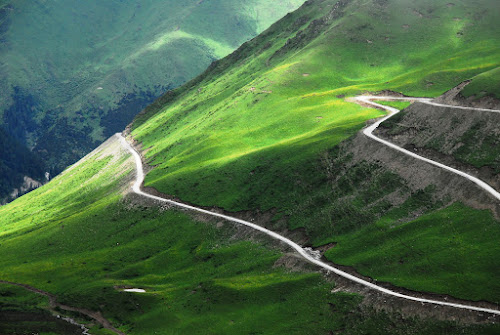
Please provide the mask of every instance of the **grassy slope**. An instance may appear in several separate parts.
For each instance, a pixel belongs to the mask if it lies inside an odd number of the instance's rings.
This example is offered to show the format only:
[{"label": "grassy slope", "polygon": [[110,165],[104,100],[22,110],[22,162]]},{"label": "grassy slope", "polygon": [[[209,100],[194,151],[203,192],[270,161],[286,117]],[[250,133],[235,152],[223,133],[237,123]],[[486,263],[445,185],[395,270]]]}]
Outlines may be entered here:
[{"label": "grassy slope", "polygon": [[[149,148],[148,157],[153,165],[159,166],[148,177],[147,184],[166,192],[200,204],[215,204],[237,210],[249,205],[236,203],[250,172],[259,167],[259,161],[249,157],[270,156],[265,151],[274,152],[295,146],[301,149],[290,165],[295,165],[348,137],[362,126],[365,120],[381,115],[378,111],[364,109],[335,98],[341,94],[356,94],[364,90],[391,89],[414,95],[437,95],[461,80],[492,67],[500,50],[493,41],[493,33],[487,34],[491,17],[483,17],[484,24],[468,28],[466,37],[456,37],[457,30],[453,18],[457,16],[467,20],[464,13],[469,9],[456,6],[451,9],[442,3],[422,5],[422,9],[431,8],[433,14],[428,18],[421,18],[410,10],[406,2],[391,2],[388,8],[382,9],[372,4],[358,9],[355,0],[344,12],[351,14],[329,23],[327,32],[298,50],[290,49],[286,56],[274,57],[267,66],[269,58],[284,44],[291,34],[287,30],[299,16],[313,18],[319,15],[314,10],[317,6],[305,6],[303,10],[276,25],[273,29],[257,39],[228,61],[242,58],[224,70],[224,63],[199,82],[182,90],[178,97],[164,106],[161,112],[149,116],[147,122],[136,121],[133,134]],[[233,187],[223,180],[220,189],[229,187],[237,191],[204,193],[203,185],[220,178],[214,175],[231,174]],[[274,206],[283,199],[272,202],[264,193],[264,198],[258,205],[264,209]],[[244,160],[248,161],[236,175],[230,166]],[[413,60],[393,54],[404,51]],[[313,149],[301,148],[313,142]],[[427,85],[432,78],[437,79],[432,86]],[[302,36],[314,34],[306,30]],[[401,27],[405,22],[412,28]],[[486,35],[478,42],[479,34]],[[434,36],[423,40],[421,36]],[[185,183],[188,175],[191,184]],[[216,185],[206,185],[213,190]],[[201,185],[193,189],[192,184]]]},{"label": "grassy slope", "polygon": [[391,107],[397,108],[397,109],[401,110],[407,107],[411,104],[411,102],[399,101],[381,101],[375,100],[374,102]]},{"label": "grassy slope", "polygon": [[[458,0],[453,7],[446,1],[420,1],[417,8],[409,1],[367,1],[362,7],[356,0],[325,15],[336,1],[316,1],[276,24],[272,28],[208,70],[204,75],[179,89],[166,95],[136,120],[132,127],[132,135],[143,144],[148,162],[156,167],[146,178],[146,185],[196,204],[221,206],[228,210],[277,210],[277,217],[289,217],[290,228],[304,227],[311,235],[314,244],[338,240],[338,234],[361,228],[374,220],[373,213],[358,213],[367,199],[394,191],[400,182],[393,176],[381,174],[373,185],[367,186],[354,175],[348,181],[370,189],[354,203],[336,209],[329,205],[337,195],[330,188],[323,160],[325,152],[356,133],[368,119],[380,116],[381,112],[345,102],[341,97],[368,91],[388,89],[416,96],[436,96],[464,80],[497,67],[500,51],[497,41],[500,31],[494,22],[499,9],[497,2],[485,0],[473,3]],[[475,299],[484,298],[485,291],[472,295],[466,294],[458,287],[440,286],[438,291]],[[450,237],[451,232],[444,231],[436,240],[428,234],[426,243],[435,244]],[[381,203],[368,210],[379,216],[388,210],[387,204]],[[494,234],[485,234],[477,245],[490,243]],[[372,174],[376,167],[357,168],[357,173]],[[386,277],[397,276],[399,268],[386,268]],[[480,276],[467,284],[473,286],[480,282]],[[453,263],[460,269],[465,264],[457,260]],[[492,267],[483,270],[493,276]],[[438,289],[435,285],[428,285],[427,290]],[[471,259],[480,254],[465,255]],[[333,259],[342,263],[342,257]],[[463,209],[470,214],[472,209]]]},{"label": "grassy slope", "polygon": [[[338,327],[338,322],[329,319],[337,317],[329,311],[328,303],[343,298],[330,295],[331,284],[322,282],[318,274],[287,273],[281,269],[271,269],[279,254],[248,242],[225,242],[213,227],[197,224],[183,214],[173,212],[161,213],[157,210],[126,209],[122,204],[110,203],[105,210],[86,211],[86,219],[74,215],[65,219],[63,232],[60,224],[49,224],[39,230],[36,238],[31,234],[23,234],[16,239],[4,239],[4,244],[15,256],[4,255],[2,276],[36,284],[60,296],[68,303],[102,311],[130,334],[149,334],[153,331],[165,334],[185,333],[200,334],[231,334],[258,331],[275,334],[288,333],[298,334]],[[146,287],[149,294],[139,295],[121,293],[113,289],[114,284]],[[295,316],[295,304],[302,304],[306,296],[310,302],[304,306],[306,313]],[[355,297],[345,297],[347,304],[355,304]],[[19,264],[19,260],[29,260],[29,264]]]},{"label": "grassy slope", "polygon": [[[326,334],[341,330],[346,334],[447,334],[451,333],[484,334],[498,332],[498,326],[465,326],[454,323],[415,319],[403,319],[367,308],[359,309],[360,297],[343,293],[330,293],[335,284],[325,281],[318,273],[290,272],[273,264],[282,254],[261,244],[231,238],[231,229],[195,222],[186,214],[178,211],[143,207],[122,199],[119,185],[125,185],[132,164],[123,157],[111,156],[117,149],[110,144],[108,151],[100,152],[41,188],[0,209],[0,278],[30,284],[57,295],[60,302],[99,311],[128,334]],[[32,310],[45,304],[43,300],[12,287],[2,286],[0,290],[0,309]],[[147,294],[125,293],[115,289],[117,285],[147,288]],[[92,327],[92,334],[110,334],[105,330]]]},{"label": "grassy slope", "polygon": [[500,68],[495,68],[495,69],[482,73],[479,75],[472,78],[472,82],[461,92],[464,96],[468,97],[473,95],[477,98],[480,98],[484,96],[490,95],[499,99],[500,99]]},{"label": "grassy slope", "polygon": [[[165,334],[182,333],[247,333],[253,330],[264,330],[268,333],[305,333],[309,330],[335,328],[338,324],[328,304],[338,299],[349,306],[357,303],[355,297],[328,294],[332,285],[321,280],[319,274],[289,273],[280,268],[272,269],[273,263],[280,257],[279,253],[249,242],[239,241],[228,242],[228,237],[213,226],[196,223],[186,215],[175,211],[137,207],[119,201],[121,195],[115,191],[131,166],[123,158],[116,160],[107,152],[88,159],[78,167],[67,171],[49,184],[0,209],[0,227],[2,262],[0,275],[2,279],[31,284],[56,294],[66,303],[102,311],[129,333],[149,334],[154,330]],[[114,284],[146,287],[150,293],[140,296],[115,291]],[[293,316],[296,304],[304,301],[305,296],[311,301],[304,306],[306,313]],[[270,317],[280,322],[271,322]],[[200,325],[211,325],[209,329]]]},{"label": "grassy slope", "polygon": [[460,204],[455,204],[444,209],[430,213],[410,222],[396,223],[390,218],[383,218],[376,224],[340,237],[337,246],[328,252],[328,258],[339,260],[345,265],[354,265],[362,273],[369,274],[381,281],[387,281],[403,287],[410,287],[417,290],[440,292],[444,292],[472,300],[489,300],[500,304],[500,286],[495,279],[499,276],[500,263],[498,259],[499,250],[497,241],[500,236],[500,226],[488,211],[471,210]]}]

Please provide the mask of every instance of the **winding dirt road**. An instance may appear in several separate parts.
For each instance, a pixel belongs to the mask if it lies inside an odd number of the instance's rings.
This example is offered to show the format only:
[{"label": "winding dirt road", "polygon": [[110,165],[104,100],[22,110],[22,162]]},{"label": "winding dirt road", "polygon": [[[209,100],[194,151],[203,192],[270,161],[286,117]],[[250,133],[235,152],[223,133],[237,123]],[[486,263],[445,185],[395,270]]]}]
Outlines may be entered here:
[{"label": "winding dirt road", "polygon": [[[49,304],[52,309],[59,308],[66,311],[76,312],[95,320],[105,328],[109,330],[118,335],[127,335],[114,327],[113,326],[110,321],[103,317],[101,313],[81,308],[74,307],[62,304],[57,301],[57,297],[50,293],[28,285],[24,284],[1,280],[0,281],[1,284],[6,284],[16,286],[43,296],[47,297],[49,300]],[[89,330],[83,325],[70,318],[58,316],[63,320],[72,324],[81,327],[83,335],[90,335]]]},{"label": "winding dirt road", "polygon": [[363,130],[364,134],[372,139],[404,154],[451,172],[467,179],[471,181],[500,201],[500,193],[485,182],[476,177],[470,175],[464,172],[416,154],[378,137],[373,134],[373,133],[379,126],[382,123],[400,112],[398,109],[373,102],[372,100],[388,100],[411,101],[419,102],[435,106],[459,109],[485,112],[500,113],[500,110],[495,110],[469,107],[455,106],[448,105],[432,102],[431,99],[423,98],[404,98],[385,96],[359,96],[353,99],[358,102],[373,106],[382,109],[387,110],[389,114]]},{"label": "winding dirt road", "polygon": [[[250,222],[226,215],[210,211],[145,193],[141,188],[145,177],[141,157],[136,151],[119,132],[116,136],[124,148],[133,155],[136,165],[136,179],[132,188],[133,192],[141,196],[188,210],[205,214],[250,227],[286,244],[308,261],[326,270],[334,273],[353,282],[360,284],[371,289],[394,297],[417,302],[452,307],[467,310],[487,313],[500,316],[500,310],[469,305],[416,297],[393,291],[362,279],[343,271],[320,260],[320,254],[310,248],[304,248],[291,240],[270,230]],[[400,112],[398,109],[376,103],[371,100],[394,100],[419,102],[435,106],[475,111],[500,113],[500,110],[487,109],[447,105],[434,102],[430,99],[424,98],[397,97],[387,96],[360,96],[353,99],[357,102],[389,111],[388,115],[382,118],[363,130],[364,135],[380,143],[411,157],[423,161],[461,176],[473,182],[500,201],[500,193],[483,181],[466,173],[421,156],[380,138],[373,134],[380,124]],[[115,327],[98,312],[77,308],[59,303],[54,295],[28,285],[0,280],[0,283],[18,286],[49,298],[49,302],[52,308],[56,307],[68,311],[78,312],[97,321],[104,327],[116,334],[126,335]],[[68,317],[64,320],[81,327],[84,334],[88,334],[88,329]]]},{"label": "winding dirt road", "polygon": [[[250,227],[286,244],[292,248],[306,260],[326,270],[334,273],[351,281],[362,285],[371,289],[394,297],[417,302],[451,307],[473,311],[488,313],[496,315],[500,315],[500,310],[469,305],[416,297],[393,291],[362,279],[343,271],[320,260],[317,254],[309,249],[305,249],[291,240],[281,235],[253,223],[233,217],[199,208],[178,202],[166,199],[146,193],[141,189],[144,179],[144,172],[141,157],[137,151],[132,147],[120,133],[116,134],[122,145],[134,156],[136,164],[136,180],[132,188],[135,193],[150,199],[176,206],[185,209],[205,214],[232,222]],[[398,100],[392,97],[375,97],[365,96],[356,98],[357,101],[387,110],[390,114],[363,130],[365,135],[381,143],[413,157],[427,162],[462,176],[474,182],[500,200],[500,194],[484,182],[474,177],[439,163],[417,155],[373,135],[373,131],[383,122],[399,112],[397,109],[374,103],[370,100],[376,99],[381,100],[387,99],[392,100]],[[407,100],[434,104],[429,99],[408,98],[398,98],[400,100]],[[445,106],[448,107],[459,108],[455,106]],[[500,112],[500,111],[487,110],[487,111]]]}]

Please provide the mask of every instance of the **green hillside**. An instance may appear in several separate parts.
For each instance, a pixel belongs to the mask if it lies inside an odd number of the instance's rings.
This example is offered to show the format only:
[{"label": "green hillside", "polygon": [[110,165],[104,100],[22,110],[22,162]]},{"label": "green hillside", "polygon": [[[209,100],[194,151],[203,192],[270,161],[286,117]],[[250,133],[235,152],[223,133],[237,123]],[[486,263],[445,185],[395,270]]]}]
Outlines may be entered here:
[{"label": "green hillside", "polygon": [[0,126],[17,141],[23,144],[45,163],[47,171],[54,175],[83,156],[112,134],[123,129],[142,108],[169,89],[177,87],[201,72],[212,62],[230,53],[242,43],[255,36],[284,15],[302,4],[304,0],[282,0],[269,2],[264,0],[210,1],[189,0],[180,2],[175,0],[161,1],[43,1],[5,0],[0,3]]},{"label": "green hillside", "polygon": [[[306,6],[273,26],[270,30],[245,45],[232,55],[216,64],[200,77],[179,89],[167,94],[150,108],[148,112],[139,116],[132,125],[132,135],[144,145],[150,163],[157,167],[147,177],[146,184],[166,193],[203,205],[218,205],[230,210],[283,208],[296,197],[289,197],[293,183],[283,182],[282,178],[296,179],[293,173],[302,173],[303,165],[319,158],[319,154],[357,132],[367,120],[381,115],[379,111],[363,108],[345,101],[344,96],[352,96],[366,91],[391,90],[415,96],[437,96],[464,80],[499,66],[500,47],[496,43],[500,30],[493,22],[500,10],[496,2],[484,0],[473,6],[465,1],[449,7],[446,1],[419,1],[419,11],[427,15],[415,13],[410,1],[369,1],[360,7],[358,1],[319,1],[317,6]],[[481,20],[471,24],[476,15],[481,15]],[[482,8],[493,8],[485,13]]]},{"label": "green hillside", "polygon": [[[239,238],[237,229],[228,224],[222,226],[216,222],[197,222],[187,213],[173,209],[167,210],[140,200],[134,195],[123,196],[125,188],[130,186],[133,163],[117,141],[110,140],[98,150],[44,186],[0,209],[0,279],[31,285],[56,295],[61,303],[100,312],[125,334],[329,334],[340,330],[345,334],[450,334],[493,334],[500,329],[494,325],[466,325],[416,317],[404,319],[397,313],[384,313],[363,305],[360,295],[340,292],[332,293],[336,285],[304,265],[295,269],[277,265],[286,256],[266,239],[254,237],[252,242]],[[19,332],[34,330],[28,316],[38,316],[39,323],[54,334],[66,334],[54,320],[48,319],[46,300],[10,285],[0,285],[0,334],[13,329]],[[79,321],[87,324],[93,334],[112,334],[77,314],[71,314]],[[148,292],[141,294],[120,292],[123,287],[142,287]],[[12,314],[17,317],[16,322],[9,321]]]},{"label": "green hillside", "polygon": [[[202,75],[161,97],[139,115],[127,130],[130,139],[137,140],[150,167],[145,185],[194,205],[214,206],[254,217],[258,223],[271,216],[270,229],[308,235],[310,246],[333,245],[324,256],[377,280],[415,290],[446,294],[469,300],[500,301],[500,288],[497,282],[500,267],[499,222],[490,211],[471,208],[452,199],[440,197],[434,185],[416,190],[381,162],[354,160],[355,137],[368,121],[384,113],[349,102],[348,98],[367,91],[393,90],[409,95],[437,96],[465,80],[481,78],[481,90],[494,95],[496,68],[500,67],[499,25],[500,4],[493,0],[457,1],[427,0],[311,0],[229,55],[209,67]],[[265,238],[249,234],[229,224],[158,205],[125,191],[133,178],[133,161],[113,138],[96,151],[46,185],[0,209],[0,279],[28,284],[55,294],[61,302],[99,312],[126,334],[498,334],[498,323],[476,323],[451,309],[434,314],[430,307],[377,298],[346,284],[339,285]],[[0,311],[46,313],[47,303],[3,284],[0,288]],[[124,293],[122,288],[145,288],[145,294]],[[89,325],[93,334],[110,334],[96,325]],[[459,321],[438,321],[440,316]]]},{"label": "green hillside", "polygon": [[[496,1],[483,0],[474,2],[419,1],[417,8],[412,1],[362,1],[315,1],[283,19],[263,34],[242,46],[238,51],[213,65],[201,76],[180,88],[168,93],[136,118],[131,127],[131,135],[141,143],[149,164],[155,167],[147,176],[145,184],[167,194],[198,205],[221,207],[230,211],[254,210],[275,212],[275,222],[286,221],[290,229],[304,228],[316,246],[342,240],[342,236],[368,227],[387,215],[393,221],[403,220],[412,213],[429,213],[445,205],[428,189],[412,195],[403,180],[383,167],[368,163],[353,163],[338,145],[358,132],[367,120],[382,115],[379,110],[363,108],[344,99],[368,91],[391,90],[413,96],[435,97],[463,81],[478,76],[495,88],[496,71],[491,71],[500,65],[499,26],[494,23],[500,12],[500,6]],[[469,299],[500,301],[500,293],[491,294],[490,280],[497,275],[499,247],[492,247],[492,257],[482,269],[486,277],[474,276],[477,271],[458,258],[453,261],[451,270],[442,266],[449,260],[446,256],[430,264],[441,274],[430,277],[440,283],[415,285],[405,280],[406,287],[452,294]],[[498,236],[496,219],[489,219],[496,223],[487,226],[487,233],[465,245],[452,245],[452,254],[463,248],[473,248],[463,256],[471,261],[482,256],[476,248],[494,242]],[[338,252],[329,254],[335,262],[354,265],[361,269],[368,258],[345,258],[341,244]],[[400,268],[384,268],[385,274],[364,270],[364,274],[399,283]],[[452,237],[444,230],[435,238],[430,227],[423,244],[438,244]],[[399,193],[404,203],[398,211],[385,199],[390,193]],[[473,281],[447,281],[450,272],[456,274],[468,273]],[[410,278],[420,270],[416,264],[405,271]],[[382,257],[382,249],[375,249],[371,257]],[[483,292],[470,289],[479,285],[486,285]],[[476,215],[471,208],[463,208],[467,215]],[[475,230],[486,224],[478,221]],[[465,222],[455,221],[460,227]]]},{"label": "green hillside", "polygon": [[495,68],[495,69],[482,73],[474,77],[471,82],[461,93],[466,97],[474,95],[477,99],[485,96],[492,96],[500,100],[500,68]]}]

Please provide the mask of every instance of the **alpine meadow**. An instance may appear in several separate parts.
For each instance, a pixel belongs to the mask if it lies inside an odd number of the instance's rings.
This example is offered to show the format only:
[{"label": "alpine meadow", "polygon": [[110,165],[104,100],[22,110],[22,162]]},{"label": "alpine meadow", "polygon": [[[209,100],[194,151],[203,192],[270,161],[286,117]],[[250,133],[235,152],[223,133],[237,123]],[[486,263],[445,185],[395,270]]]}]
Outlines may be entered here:
[{"label": "alpine meadow", "polygon": [[[48,166],[67,168],[50,181],[0,208],[0,334],[336,334],[500,334],[500,43],[500,1],[474,0],[142,1],[14,1],[0,4],[0,68],[3,116],[8,118],[0,132],[0,179],[5,190],[15,188],[14,175],[39,181]],[[66,166],[85,154],[76,164]]]}]

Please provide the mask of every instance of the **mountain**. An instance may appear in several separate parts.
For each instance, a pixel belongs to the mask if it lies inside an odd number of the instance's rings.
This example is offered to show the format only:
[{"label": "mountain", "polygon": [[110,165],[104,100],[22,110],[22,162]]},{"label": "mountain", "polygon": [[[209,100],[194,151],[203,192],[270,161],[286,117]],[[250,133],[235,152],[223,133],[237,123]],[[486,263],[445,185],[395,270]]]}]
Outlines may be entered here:
[{"label": "mountain", "polygon": [[[441,106],[423,103],[388,103],[404,110],[381,124],[374,134],[414,153],[478,177],[499,191],[498,147],[499,113],[453,108],[450,104],[492,108],[499,104],[498,69],[500,65],[499,29],[500,5],[495,1],[311,0],[226,57],[212,64],[204,73],[179,88],[168,92],[140,113],[124,132],[140,151],[147,166],[145,191],[261,224],[321,253],[323,258],[350,273],[384,287],[406,294],[497,308],[500,300],[499,268],[500,207],[497,200],[465,178],[392,149],[364,135],[361,129],[386,112],[353,102],[353,97],[363,93],[428,97],[447,103]],[[26,284],[54,294],[61,303],[99,312],[126,334],[252,334],[497,334],[500,330],[493,316],[401,300],[357,286],[350,281],[317,270],[286,247],[241,226],[168,206],[130,192],[135,163],[115,136],[46,185],[0,209],[0,280]],[[0,302],[3,311],[39,313],[48,304],[4,282]],[[144,294],[121,292],[126,288],[145,288]],[[107,333],[94,323],[92,333]]]},{"label": "mountain", "polygon": [[[175,88],[203,71],[211,62],[228,54],[242,43],[258,34],[273,22],[302,4],[304,0],[283,0],[270,2],[261,0],[213,1],[190,0],[186,1],[46,1],[4,0],[0,8],[0,125],[7,134],[32,152],[34,157],[45,164],[39,173],[49,172],[54,175],[83,156],[112,134],[123,129],[142,108],[169,89]],[[1,189],[0,199],[13,190]],[[21,158],[12,164],[19,164]]]},{"label": "mountain", "polygon": [[[334,263],[352,266],[365,275],[416,290],[444,293],[472,300],[500,301],[499,287],[490,280],[496,276],[498,248],[493,246],[498,236],[498,206],[458,178],[455,188],[449,177],[377,146],[357,134],[367,120],[383,115],[379,110],[363,108],[345,99],[365,92],[392,91],[411,96],[436,97],[467,80],[473,80],[461,93],[464,98],[497,100],[500,96],[498,81],[500,29],[494,23],[500,12],[499,4],[489,1],[467,2],[419,1],[417,7],[410,1],[319,1],[288,16],[229,56],[210,67],[201,77],[166,95],[137,118],[130,128],[132,137],[142,145],[147,163],[155,167],[146,177],[145,185],[166,194],[200,206],[217,206],[229,211],[271,212],[282,229],[303,229],[315,247],[336,245],[325,254]],[[388,134],[402,145],[476,174],[498,187],[498,118],[427,107],[425,114],[417,103],[409,112],[392,121],[398,126]],[[446,231],[437,230],[430,222],[447,222]],[[420,239],[415,240],[414,228],[421,223]],[[470,232],[483,229],[486,234],[480,238]],[[399,239],[406,241],[397,250],[392,244]],[[394,238],[371,240],[380,235]],[[429,273],[433,274],[431,283],[427,283]],[[487,208],[494,212],[476,212]]]},{"label": "mountain", "polygon": [[[219,206],[231,211],[252,210],[276,210],[290,217],[292,228],[304,227],[311,235],[315,244],[326,242],[337,233],[327,221],[323,230],[317,220],[311,220],[311,212],[322,208],[305,208],[311,204],[326,204],[337,197],[332,187],[339,181],[347,191],[360,182],[356,174],[362,176],[373,167],[365,166],[344,181],[334,180],[341,171],[331,170],[332,176],[325,175],[325,168],[339,157],[340,143],[357,134],[367,120],[382,115],[380,111],[363,108],[347,101],[346,97],[368,92],[392,91],[414,96],[436,97],[468,79],[474,80],[463,92],[468,97],[477,93],[467,91],[475,86],[482,87],[481,94],[494,99],[500,96],[499,87],[489,80],[497,74],[499,49],[495,40],[500,34],[494,23],[499,6],[487,1],[457,3],[420,1],[417,9],[408,1],[371,1],[362,6],[356,1],[323,1],[291,14],[226,58],[214,64],[204,74],[178,89],[168,93],[139,115],[131,126],[131,134],[143,147],[148,164],[155,167],[146,178],[146,185],[189,202],[204,206]],[[359,199],[359,208],[345,208],[338,214],[356,216],[338,218],[333,212],[320,212],[335,221],[360,219],[357,210],[363,208],[365,199]],[[492,6],[489,14],[483,9]],[[345,194],[339,192],[340,200]]]}]

